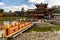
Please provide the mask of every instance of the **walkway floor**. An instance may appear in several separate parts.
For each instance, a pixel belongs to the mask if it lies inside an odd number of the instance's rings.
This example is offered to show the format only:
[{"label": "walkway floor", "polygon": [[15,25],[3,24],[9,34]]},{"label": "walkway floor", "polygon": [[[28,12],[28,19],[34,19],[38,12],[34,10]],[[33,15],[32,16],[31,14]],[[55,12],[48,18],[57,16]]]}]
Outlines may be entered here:
[{"label": "walkway floor", "polygon": [[0,37],[2,37],[2,33],[5,31],[1,30],[0,31]]}]

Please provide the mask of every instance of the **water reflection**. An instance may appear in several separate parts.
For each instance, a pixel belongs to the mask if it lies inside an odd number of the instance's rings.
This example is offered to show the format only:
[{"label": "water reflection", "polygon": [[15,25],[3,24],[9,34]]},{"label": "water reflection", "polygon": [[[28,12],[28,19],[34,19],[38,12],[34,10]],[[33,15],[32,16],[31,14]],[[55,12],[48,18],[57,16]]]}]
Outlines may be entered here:
[{"label": "water reflection", "polygon": [[3,21],[3,25],[9,24],[11,22],[9,21]]}]

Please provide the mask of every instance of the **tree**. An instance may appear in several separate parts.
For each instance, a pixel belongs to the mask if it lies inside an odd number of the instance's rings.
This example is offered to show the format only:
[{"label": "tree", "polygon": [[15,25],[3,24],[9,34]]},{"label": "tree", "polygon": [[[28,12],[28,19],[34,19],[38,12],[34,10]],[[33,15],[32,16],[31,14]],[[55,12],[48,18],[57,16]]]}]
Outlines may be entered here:
[{"label": "tree", "polygon": [[25,11],[23,7],[21,10],[21,16],[25,16]]},{"label": "tree", "polygon": [[3,16],[4,9],[0,9],[0,16]]},{"label": "tree", "polygon": [[12,11],[9,11],[9,13],[12,13]]},{"label": "tree", "polygon": [[54,8],[54,13],[60,13],[60,5],[56,5],[51,7]]},{"label": "tree", "polygon": [[4,9],[0,9],[0,12],[4,12]]}]

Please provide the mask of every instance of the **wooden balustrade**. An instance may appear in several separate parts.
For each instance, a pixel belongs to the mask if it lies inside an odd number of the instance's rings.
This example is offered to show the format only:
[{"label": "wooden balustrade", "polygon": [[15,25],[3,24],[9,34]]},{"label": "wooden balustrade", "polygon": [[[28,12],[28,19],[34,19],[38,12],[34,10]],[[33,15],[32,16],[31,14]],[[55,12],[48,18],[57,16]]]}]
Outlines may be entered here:
[{"label": "wooden balustrade", "polygon": [[30,27],[28,25],[32,24],[32,22],[18,22],[16,23],[14,24],[16,25],[12,25],[7,29],[6,30],[6,35],[8,36],[16,32],[25,28],[26,27]]}]

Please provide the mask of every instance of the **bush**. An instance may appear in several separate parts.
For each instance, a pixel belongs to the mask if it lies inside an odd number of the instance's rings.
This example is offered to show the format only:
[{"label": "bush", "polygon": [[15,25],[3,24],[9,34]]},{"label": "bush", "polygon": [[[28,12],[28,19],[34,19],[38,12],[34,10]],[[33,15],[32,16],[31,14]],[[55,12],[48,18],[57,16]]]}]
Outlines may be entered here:
[{"label": "bush", "polygon": [[55,21],[51,21],[53,22],[49,22],[51,23],[49,24],[60,25],[60,22]]}]

